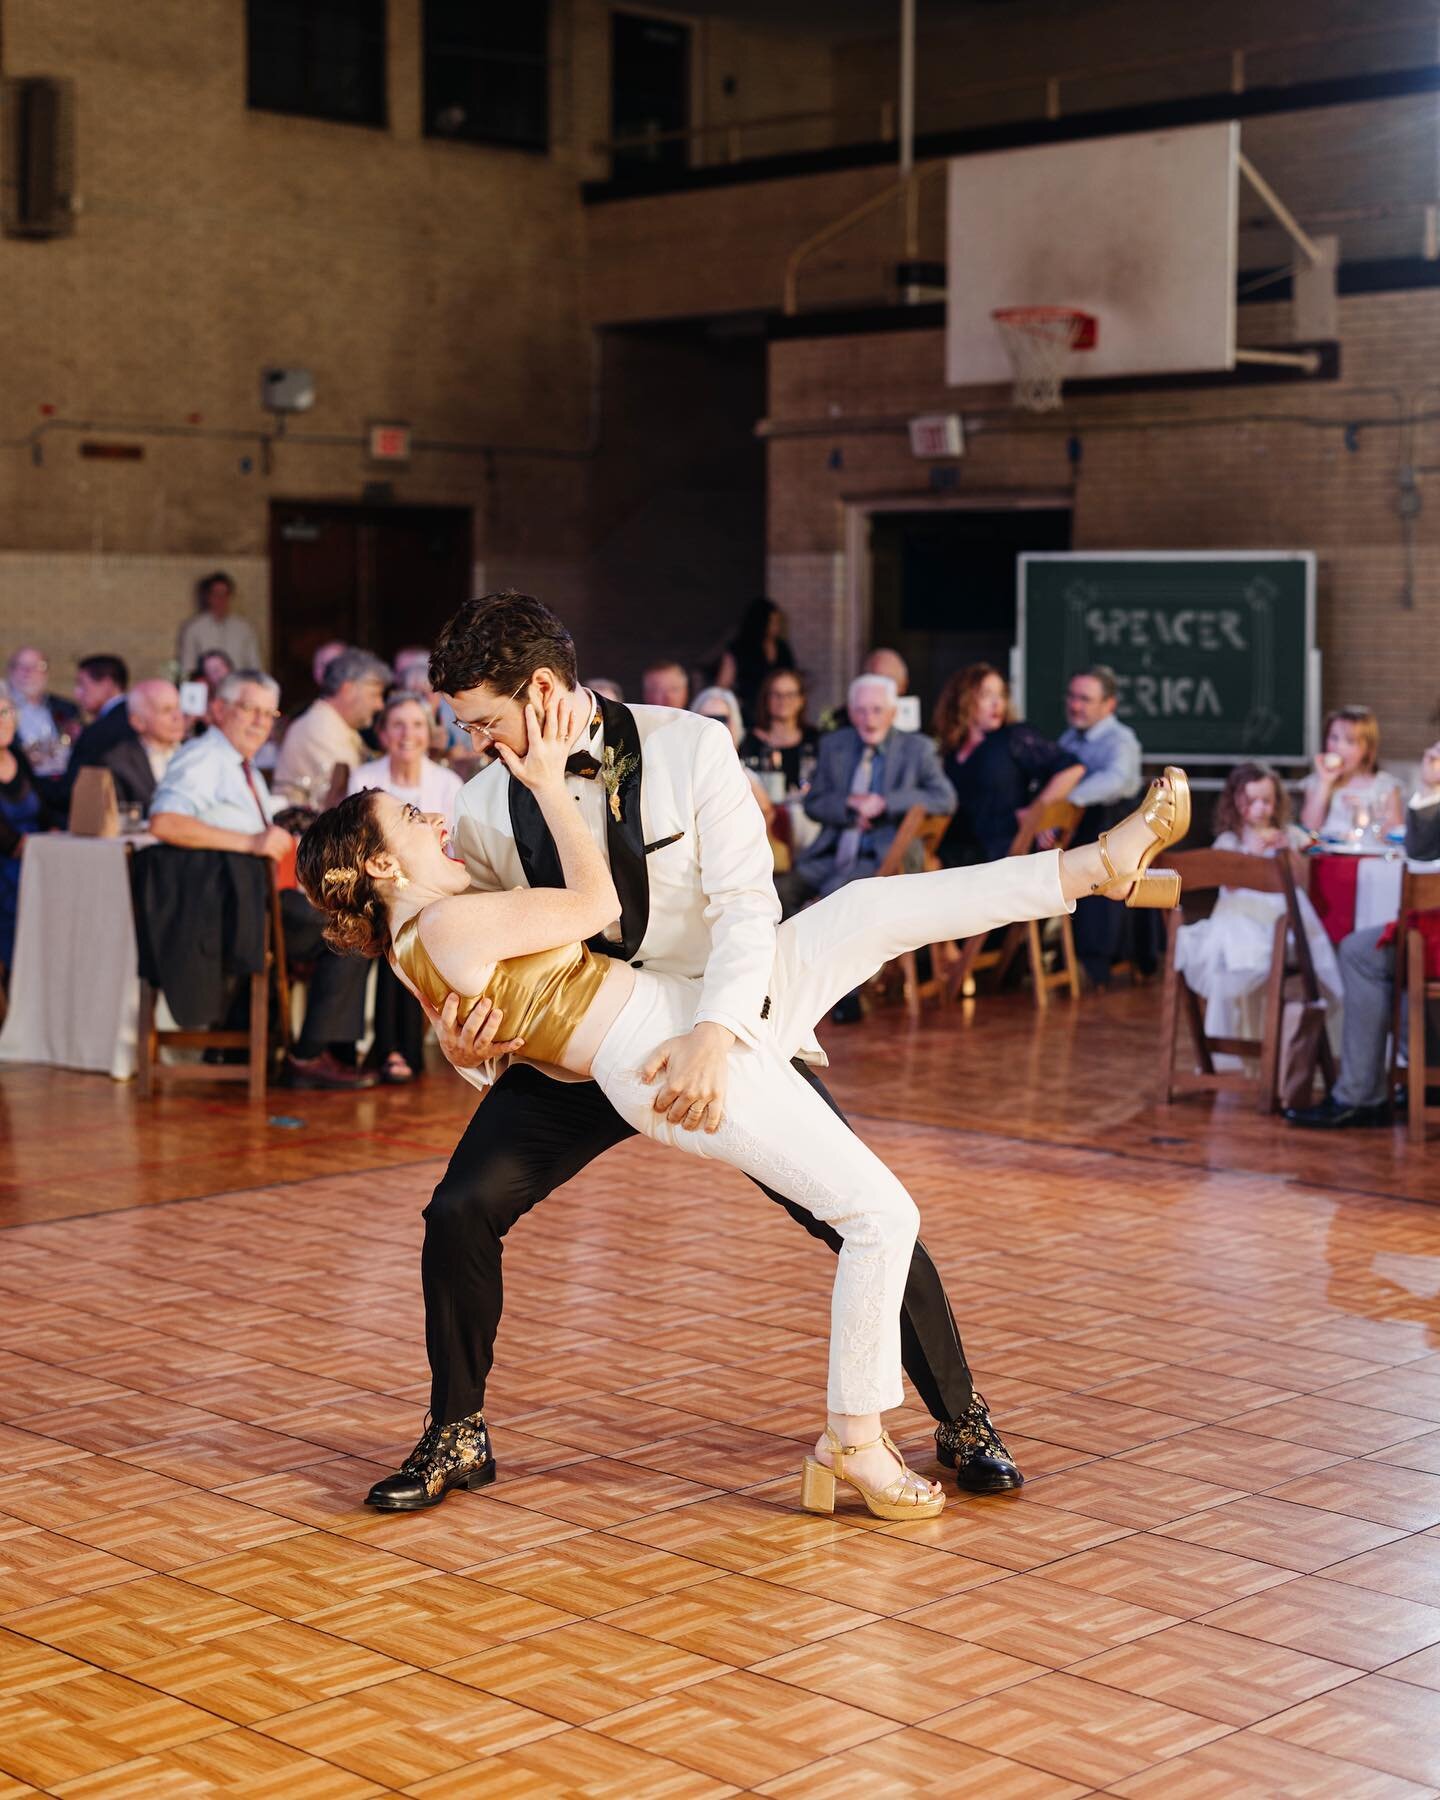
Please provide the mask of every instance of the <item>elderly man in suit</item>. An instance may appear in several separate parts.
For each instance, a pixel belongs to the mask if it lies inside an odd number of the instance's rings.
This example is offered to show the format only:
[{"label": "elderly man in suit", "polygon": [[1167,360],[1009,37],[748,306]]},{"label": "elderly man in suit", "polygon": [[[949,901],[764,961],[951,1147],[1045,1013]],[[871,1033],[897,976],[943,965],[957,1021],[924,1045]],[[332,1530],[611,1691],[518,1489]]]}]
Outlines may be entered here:
[{"label": "elderly man in suit", "polygon": [[825,828],[798,861],[795,872],[807,894],[827,895],[854,879],[873,875],[888,851],[906,813],[917,803],[932,813],[953,814],[957,797],[945,776],[935,746],[927,736],[895,730],[898,693],[895,681],[886,675],[861,674],[849,687],[847,703],[851,723],[821,739],[817,770],[804,805],[807,815]]},{"label": "elderly man in suit", "polygon": [[[1391,1124],[1386,1046],[1391,1027],[1396,966],[1395,938],[1389,927],[1356,930],[1342,940],[1338,949],[1344,996],[1340,1074],[1329,1097],[1313,1106],[1286,1111],[1285,1118],[1293,1125],[1314,1129],[1343,1129],[1384,1126]],[[1424,753],[1418,788],[1407,803],[1404,845],[1408,859],[1418,862],[1440,861],[1440,746],[1437,742]]]},{"label": "elderly man in suit", "polygon": [[186,733],[186,722],[175,685],[167,680],[156,679],[137,682],[126,697],[130,730],[99,755],[99,766],[109,769],[114,780],[117,799],[121,804],[137,804],[148,813],[153,797]]}]

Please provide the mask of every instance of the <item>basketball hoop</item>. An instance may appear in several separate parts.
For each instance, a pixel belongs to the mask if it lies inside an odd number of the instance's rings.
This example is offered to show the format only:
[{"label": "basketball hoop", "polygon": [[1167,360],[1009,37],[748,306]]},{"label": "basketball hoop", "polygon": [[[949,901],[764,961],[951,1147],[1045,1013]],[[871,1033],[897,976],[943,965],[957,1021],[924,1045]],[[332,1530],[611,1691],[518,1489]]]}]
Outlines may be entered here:
[{"label": "basketball hoop", "polygon": [[1028,305],[999,308],[991,312],[1014,373],[1013,402],[1018,408],[1038,413],[1058,409],[1071,354],[1094,348],[1099,324],[1095,316],[1079,309],[1052,305]]}]

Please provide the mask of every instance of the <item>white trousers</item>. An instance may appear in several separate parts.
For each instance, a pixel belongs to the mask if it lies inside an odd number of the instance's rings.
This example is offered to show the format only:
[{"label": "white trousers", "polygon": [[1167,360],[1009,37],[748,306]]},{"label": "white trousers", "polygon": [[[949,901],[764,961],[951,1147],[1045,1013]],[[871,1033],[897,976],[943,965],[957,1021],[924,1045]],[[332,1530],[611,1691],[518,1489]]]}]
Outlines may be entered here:
[{"label": "white trousers", "polygon": [[1061,894],[1058,851],[972,867],[854,882],[779,925],[766,1036],[757,1050],[739,1046],[731,1053],[724,1123],[714,1135],[684,1130],[653,1110],[656,1087],[638,1079],[646,1058],[663,1040],[690,1031],[699,1000],[700,982],[644,970],[593,1060],[592,1074],[620,1115],[640,1133],[689,1154],[729,1163],[834,1227],[842,1240],[833,1292],[827,1404],[831,1413],[868,1414],[902,1404],[900,1310],[918,1225],[918,1209],[899,1181],[789,1063],[798,1046],[840,998],[906,949],[981,933],[1017,920],[1041,919],[1074,909]]}]

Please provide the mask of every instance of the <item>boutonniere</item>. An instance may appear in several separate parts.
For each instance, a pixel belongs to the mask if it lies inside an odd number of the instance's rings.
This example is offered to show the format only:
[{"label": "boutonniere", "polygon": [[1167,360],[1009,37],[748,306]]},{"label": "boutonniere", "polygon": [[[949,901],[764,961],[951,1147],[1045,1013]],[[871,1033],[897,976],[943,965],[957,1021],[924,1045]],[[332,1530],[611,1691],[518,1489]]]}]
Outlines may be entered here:
[{"label": "boutonniere", "polygon": [[608,797],[610,811],[613,818],[618,824],[621,820],[620,786],[639,765],[639,757],[633,753],[617,758],[614,746],[606,746],[603,751],[599,773],[599,778]]}]

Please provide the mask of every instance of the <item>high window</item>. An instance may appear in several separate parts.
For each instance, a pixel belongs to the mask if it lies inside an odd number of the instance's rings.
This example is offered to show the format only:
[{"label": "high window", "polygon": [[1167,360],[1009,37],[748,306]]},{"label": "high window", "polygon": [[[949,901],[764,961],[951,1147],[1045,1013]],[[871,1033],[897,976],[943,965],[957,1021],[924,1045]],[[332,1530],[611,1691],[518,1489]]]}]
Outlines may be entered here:
[{"label": "high window", "polygon": [[426,135],[538,151],[549,149],[548,3],[537,0],[424,0],[424,114]]},{"label": "high window", "polygon": [[256,109],[378,127],[386,126],[386,0],[247,0],[248,106]]}]

